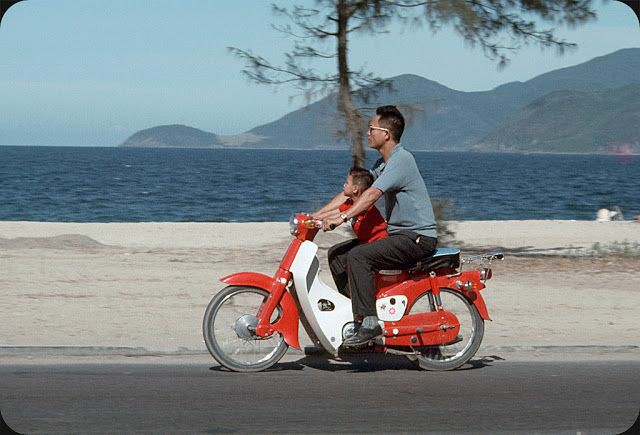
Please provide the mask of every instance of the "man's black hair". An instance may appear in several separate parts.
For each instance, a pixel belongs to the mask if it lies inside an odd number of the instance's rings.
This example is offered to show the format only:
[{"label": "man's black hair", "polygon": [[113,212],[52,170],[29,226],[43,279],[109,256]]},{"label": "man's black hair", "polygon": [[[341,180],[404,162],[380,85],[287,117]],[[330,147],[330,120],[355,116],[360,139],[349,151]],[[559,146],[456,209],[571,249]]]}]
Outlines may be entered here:
[{"label": "man's black hair", "polygon": [[349,175],[352,177],[353,183],[360,187],[361,190],[363,191],[369,188],[373,183],[373,177],[369,170],[361,167],[353,166],[349,171]]},{"label": "man's black hair", "polygon": [[380,127],[390,129],[390,134],[396,142],[400,142],[405,126],[405,121],[403,116],[396,106],[390,105],[381,106],[376,109],[376,115],[380,116],[379,121]]}]

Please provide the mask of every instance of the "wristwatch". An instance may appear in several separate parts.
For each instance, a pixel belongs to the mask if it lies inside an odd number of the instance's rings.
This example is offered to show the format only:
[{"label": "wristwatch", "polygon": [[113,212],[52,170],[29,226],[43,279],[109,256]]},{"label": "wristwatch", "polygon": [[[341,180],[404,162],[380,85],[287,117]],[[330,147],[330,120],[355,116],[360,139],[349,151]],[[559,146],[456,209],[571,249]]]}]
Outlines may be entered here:
[{"label": "wristwatch", "polygon": [[342,213],[339,215],[342,220],[342,221],[346,223],[348,221],[348,217],[347,213]]}]

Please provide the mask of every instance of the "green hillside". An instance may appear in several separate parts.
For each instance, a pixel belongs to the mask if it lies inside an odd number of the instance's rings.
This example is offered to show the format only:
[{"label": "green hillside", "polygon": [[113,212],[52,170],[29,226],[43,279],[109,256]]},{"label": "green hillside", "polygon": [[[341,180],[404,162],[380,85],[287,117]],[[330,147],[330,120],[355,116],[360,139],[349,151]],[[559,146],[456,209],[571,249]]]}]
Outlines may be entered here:
[{"label": "green hillside", "polygon": [[480,150],[535,151],[584,153],[607,152],[623,146],[640,153],[640,83],[611,90],[601,91],[557,91],[535,100],[480,141],[474,148]]}]

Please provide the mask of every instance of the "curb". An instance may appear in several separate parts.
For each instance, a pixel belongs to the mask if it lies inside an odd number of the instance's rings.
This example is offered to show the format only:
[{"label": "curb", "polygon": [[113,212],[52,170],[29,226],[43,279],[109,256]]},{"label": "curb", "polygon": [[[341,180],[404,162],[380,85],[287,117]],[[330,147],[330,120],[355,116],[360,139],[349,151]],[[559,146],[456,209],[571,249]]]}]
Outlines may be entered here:
[{"label": "curb", "polygon": [[206,350],[182,348],[172,351],[150,350],[143,347],[120,347],[98,346],[0,346],[0,357],[12,356],[15,357],[38,356],[122,356],[127,357],[160,356],[204,355],[209,353]]},{"label": "curb", "polygon": [[[208,355],[208,351],[204,349],[194,349],[182,348],[170,351],[162,350],[152,350],[142,347],[79,346],[0,346],[0,357],[54,356],[113,356],[134,357]],[[480,352],[484,354],[491,353],[513,353],[517,352],[532,353],[557,354],[567,353],[571,354],[586,353],[640,353],[640,346],[630,345],[609,346],[597,345],[586,345],[558,346],[546,345],[544,346],[482,346]],[[288,354],[304,355],[305,352],[290,348]]]},{"label": "curb", "polygon": [[614,346],[598,345],[568,345],[564,346],[544,345],[539,345],[537,346],[481,346],[481,350],[484,352],[525,352],[548,353],[595,353],[599,352],[614,353],[631,353],[640,351],[640,346],[632,345],[618,345]]}]

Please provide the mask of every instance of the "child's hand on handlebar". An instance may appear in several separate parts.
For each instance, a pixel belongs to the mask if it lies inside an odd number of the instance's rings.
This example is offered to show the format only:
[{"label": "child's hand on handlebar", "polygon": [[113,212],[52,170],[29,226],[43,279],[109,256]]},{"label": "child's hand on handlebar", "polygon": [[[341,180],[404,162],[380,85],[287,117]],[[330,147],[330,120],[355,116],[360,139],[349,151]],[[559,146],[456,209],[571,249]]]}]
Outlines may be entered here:
[{"label": "child's hand on handlebar", "polygon": [[343,221],[342,218],[338,217],[334,217],[332,218],[325,218],[322,223],[322,227],[323,231],[330,231],[334,229],[344,222]]}]

